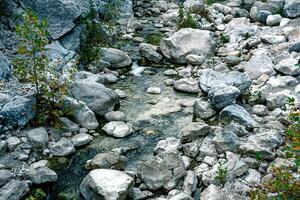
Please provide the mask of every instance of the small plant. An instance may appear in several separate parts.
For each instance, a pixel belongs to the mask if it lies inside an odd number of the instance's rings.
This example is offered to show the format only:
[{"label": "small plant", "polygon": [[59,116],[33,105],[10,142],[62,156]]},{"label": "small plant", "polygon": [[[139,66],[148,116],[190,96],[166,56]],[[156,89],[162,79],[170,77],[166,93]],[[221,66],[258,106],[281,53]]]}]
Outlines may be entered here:
[{"label": "small plant", "polygon": [[261,200],[268,199],[268,194],[272,192],[273,197],[271,198],[270,199],[275,200],[296,200],[300,199],[300,181],[298,177],[296,177],[292,174],[290,169],[282,168],[273,168],[273,178],[270,179],[265,182],[260,186],[250,192],[250,200]]},{"label": "small plant", "polygon": [[227,35],[223,33],[221,33],[221,35],[220,39],[223,44],[229,43],[230,41],[230,37]]},{"label": "small plant", "polygon": [[154,33],[147,35],[145,38],[145,42],[153,45],[159,46],[160,44],[161,38],[164,36],[160,33]]},{"label": "small plant", "polygon": [[42,189],[38,188],[36,189],[31,190],[28,196],[25,200],[42,200],[46,199],[47,195],[46,194]]},{"label": "small plant", "polygon": [[62,80],[62,74],[56,71],[55,67],[50,65],[49,59],[46,54],[48,41],[47,23],[44,19],[40,22],[35,14],[29,10],[24,15],[23,24],[16,27],[16,33],[20,39],[17,51],[20,55],[20,58],[14,60],[14,74],[18,77],[20,81],[33,83],[31,84],[35,87],[36,107],[37,119],[33,122],[37,125],[48,125],[57,127],[60,123],[59,117],[63,114],[60,110],[58,103],[64,95],[66,93],[67,85],[66,79]]},{"label": "small plant", "polygon": [[194,17],[192,12],[190,11],[189,11],[186,13],[185,14],[184,8],[182,4],[180,4],[179,7],[179,13],[178,17],[177,26],[179,29],[182,28],[197,28],[198,26],[198,22]]},{"label": "small plant", "polygon": [[109,2],[108,0],[104,6],[105,14],[103,17],[103,20],[106,22],[110,22],[115,20],[116,19],[120,16],[120,8],[122,5],[122,0],[110,0]]},{"label": "small plant", "polygon": [[218,184],[223,185],[225,184],[228,174],[228,171],[226,167],[224,167],[219,161],[217,171],[217,176],[216,174],[215,180]]}]

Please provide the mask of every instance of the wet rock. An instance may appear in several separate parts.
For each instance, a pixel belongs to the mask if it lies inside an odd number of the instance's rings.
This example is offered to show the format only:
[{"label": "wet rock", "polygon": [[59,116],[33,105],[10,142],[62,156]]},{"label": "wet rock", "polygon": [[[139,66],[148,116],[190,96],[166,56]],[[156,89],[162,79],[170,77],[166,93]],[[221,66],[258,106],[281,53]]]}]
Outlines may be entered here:
[{"label": "wet rock", "polygon": [[222,110],[219,116],[222,123],[228,124],[232,121],[233,121],[245,126],[246,127],[251,128],[258,127],[259,125],[244,108],[236,104],[227,107]]},{"label": "wet rock", "polygon": [[228,151],[235,152],[236,152],[240,143],[239,139],[237,135],[230,131],[226,131],[224,132],[218,133],[213,139],[212,141],[217,149],[218,152],[221,153]]},{"label": "wet rock", "polygon": [[191,196],[195,191],[197,187],[198,181],[196,174],[192,171],[187,171],[187,173],[184,179],[183,186],[183,187],[182,191],[187,194]]},{"label": "wet rock", "polygon": [[55,171],[52,170],[47,167],[40,167],[36,168],[32,168],[27,171],[26,174],[32,182],[33,183],[38,185],[48,183],[56,182],[58,178],[58,177]]},{"label": "wet rock", "polygon": [[32,129],[28,131],[26,131],[27,136],[31,145],[35,148],[38,148],[45,147],[49,140],[47,131],[44,127],[40,127],[38,128]]},{"label": "wet rock", "polygon": [[113,111],[106,113],[104,116],[104,117],[108,122],[115,121],[122,121],[126,122],[127,120],[125,113],[124,113],[120,111]]},{"label": "wet rock", "polygon": [[25,196],[29,191],[29,186],[27,182],[27,181],[12,180],[10,181],[2,187],[0,189],[0,199],[3,200],[18,200]]},{"label": "wet rock", "polygon": [[0,80],[4,79],[8,79],[10,77],[12,69],[12,67],[9,61],[1,51],[0,52],[0,67],[1,65],[0,70]]},{"label": "wet rock", "polygon": [[16,97],[9,102],[3,106],[0,112],[0,121],[2,125],[6,126],[19,127],[23,127],[31,120],[36,116],[36,114],[34,110],[35,100],[33,97]]},{"label": "wet rock", "polygon": [[101,129],[104,131],[109,135],[111,135],[115,137],[120,138],[125,137],[133,133],[134,131],[130,124],[124,123],[126,122],[117,121],[113,121],[108,123]]},{"label": "wet rock", "polygon": [[198,122],[191,122],[193,123],[189,124],[182,129],[179,135],[179,138],[181,138],[182,142],[189,142],[200,137],[206,136],[208,134],[212,131],[210,126],[204,123]]},{"label": "wet rock", "polygon": [[290,18],[295,18],[300,16],[300,2],[296,0],[286,0],[285,2],[283,11],[284,15]]},{"label": "wet rock", "polygon": [[114,106],[119,103],[119,101],[118,97],[114,91],[97,82],[91,82],[91,81],[87,79],[83,79],[83,80],[78,81],[73,84],[71,90],[71,92],[75,99],[85,102],[89,108],[95,112],[97,114],[102,116],[106,113],[113,110]]},{"label": "wet rock", "polygon": [[113,69],[117,69],[127,67],[131,65],[132,63],[132,62],[129,56],[124,52],[118,49],[110,48],[101,48],[101,59],[106,62],[110,63],[110,68]]},{"label": "wet rock", "polygon": [[276,73],[274,69],[275,66],[269,56],[263,54],[261,55],[254,55],[246,65],[245,68],[246,75],[247,73],[251,79],[257,79],[263,75],[265,74],[271,77],[272,75],[273,77]]},{"label": "wet rock", "polygon": [[217,109],[220,110],[228,106],[236,103],[236,99],[240,94],[240,90],[237,88],[233,86],[228,86],[224,84],[222,86],[221,84],[215,87],[214,87],[209,91],[208,96],[211,101],[212,105]]},{"label": "wet rock", "polygon": [[186,172],[184,163],[178,151],[172,151],[170,152],[164,152],[158,155],[154,158],[145,162],[139,163],[137,170],[138,176],[146,185],[148,189],[152,190],[156,190],[162,188],[169,190],[173,189],[176,185],[179,179],[183,177]]},{"label": "wet rock", "polygon": [[85,167],[85,168],[90,170],[99,168],[102,169],[107,169],[124,170],[126,166],[127,162],[127,158],[126,157],[119,154],[117,153],[110,152],[106,153],[102,153],[98,154],[92,159],[87,161]]},{"label": "wet rock", "polygon": [[199,84],[201,89],[206,93],[208,93],[211,89],[212,88],[217,86],[220,85],[234,86],[240,90],[242,92],[246,91],[250,86],[251,85],[251,81],[247,75],[243,73],[236,71],[231,71],[227,73],[218,72],[211,69],[206,69],[202,70],[199,70]]},{"label": "wet rock", "polygon": [[63,137],[58,142],[50,143],[49,148],[50,146],[50,152],[55,156],[67,156],[74,153],[75,151],[75,149],[73,143],[69,140]]},{"label": "wet rock", "polygon": [[164,140],[160,140],[157,144],[154,150],[155,153],[158,154],[166,151],[166,152],[170,151],[179,150],[183,147],[182,146],[180,139],[175,138],[171,137],[172,138],[167,138]]},{"label": "wet rock", "polygon": [[0,170],[0,187],[4,185],[10,180],[14,177],[14,174],[8,170],[7,170],[4,169]]},{"label": "wet rock", "polygon": [[201,100],[196,100],[193,105],[193,112],[195,117],[201,119],[208,119],[212,117],[216,114],[216,111],[214,110],[209,102]]},{"label": "wet rock", "polygon": [[247,141],[241,144],[239,148],[241,152],[250,154],[256,156],[254,155],[259,155],[264,159],[273,159],[275,155],[274,154],[273,150],[278,147],[283,143],[283,139],[279,133],[278,132],[278,131],[273,130],[271,131],[256,134],[248,137]]},{"label": "wet rock", "polygon": [[178,31],[168,38],[166,38],[161,41],[160,48],[164,56],[170,60],[174,60],[178,63],[186,63],[187,61],[186,56],[192,54],[197,55],[210,56],[214,55],[216,44],[215,39],[210,31],[201,30],[189,28],[183,28]]},{"label": "wet rock", "polygon": [[297,66],[298,62],[297,60],[292,58],[287,58],[289,59],[285,59],[279,62],[275,67],[276,70],[286,75],[295,76],[300,75],[300,68]]},{"label": "wet rock", "polygon": [[162,73],[166,76],[176,76],[178,74],[176,70],[172,69],[169,69],[165,71]]},{"label": "wet rock", "polygon": [[134,179],[128,175],[123,172],[114,170],[104,169],[97,169],[92,171],[85,177],[80,186],[80,192],[84,198],[84,199],[89,200],[103,199],[106,200],[123,200],[127,199],[128,194],[132,192],[132,189],[134,185]]},{"label": "wet rock", "polygon": [[90,135],[85,133],[81,133],[74,135],[71,139],[71,140],[75,147],[79,147],[89,144],[93,139],[94,138]]},{"label": "wet rock", "polygon": [[174,88],[179,91],[191,93],[196,93],[200,92],[200,87],[199,89],[198,83],[197,81],[191,78],[183,78],[181,79],[180,79],[174,82]]},{"label": "wet rock", "polygon": [[140,52],[142,56],[146,58],[150,61],[152,61],[156,63],[159,63],[162,59],[162,55],[161,55],[157,52],[158,48],[158,47],[155,46],[150,44],[142,43],[140,46]]}]

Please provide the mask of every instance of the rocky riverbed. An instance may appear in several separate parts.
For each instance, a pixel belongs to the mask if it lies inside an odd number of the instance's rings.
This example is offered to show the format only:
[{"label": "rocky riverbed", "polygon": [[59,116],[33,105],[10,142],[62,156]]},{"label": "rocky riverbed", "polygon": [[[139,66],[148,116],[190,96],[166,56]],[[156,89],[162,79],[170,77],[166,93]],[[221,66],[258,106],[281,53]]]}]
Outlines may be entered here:
[{"label": "rocky riverbed", "polygon": [[[210,4],[197,0],[186,0],[183,4],[185,13],[192,12],[198,27],[178,28],[179,5],[177,1],[167,0],[127,0],[121,3],[119,22],[113,26],[123,34],[114,47],[101,47],[101,60],[85,67],[77,64],[81,38],[85,28],[80,22],[93,6],[101,17],[105,14],[105,0],[91,1],[35,1],[20,0],[0,2],[3,13],[0,18],[0,200],[16,200],[25,198],[38,188],[42,188],[47,200],[64,199],[87,199],[123,200],[127,199],[184,200],[194,199],[207,200],[231,200],[249,199],[249,192],[272,177],[272,167],[295,166],[294,159],[288,158],[284,150],[290,108],[286,102],[295,98],[295,107],[299,109],[300,87],[300,2],[296,0],[241,1],[233,0]],[[67,96],[63,100],[62,110],[72,108],[70,115],[60,117],[63,127],[59,129],[44,126],[31,127],[29,122],[35,119],[33,88],[28,84],[20,83],[12,74],[12,61],[16,56],[16,36],[13,28],[20,21],[13,17],[27,8],[32,8],[40,18],[47,18],[51,42],[47,47],[47,55],[52,63],[58,63],[58,70],[63,72],[74,65],[76,72]],[[293,171],[293,175],[299,178],[299,168]]]}]

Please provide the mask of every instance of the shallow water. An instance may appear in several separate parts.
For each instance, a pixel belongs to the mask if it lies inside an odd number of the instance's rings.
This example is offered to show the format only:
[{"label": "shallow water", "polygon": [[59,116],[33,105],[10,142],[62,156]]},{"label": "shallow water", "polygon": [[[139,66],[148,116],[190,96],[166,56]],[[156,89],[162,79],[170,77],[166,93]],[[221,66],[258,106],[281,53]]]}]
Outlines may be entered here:
[{"label": "shallow water", "polygon": [[[197,96],[175,92],[172,87],[166,87],[164,82],[167,77],[163,76],[163,68],[150,69],[155,70],[157,74],[151,75],[129,76],[125,79],[118,82],[108,87],[115,89],[120,89],[127,93],[128,97],[120,102],[120,110],[126,114],[128,122],[132,124],[136,130],[135,133],[127,137],[119,139],[107,136],[100,131],[100,135],[89,145],[78,150],[73,156],[59,164],[55,161],[56,165],[53,169],[57,172],[59,178],[57,182],[51,190],[48,200],[59,199],[57,195],[63,193],[70,199],[80,199],[79,190],[79,185],[88,172],[84,168],[85,162],[89,159],[93,158],[96,154],[109,151],[115,148],[127,148],[132,149],[126,153],[128,162],[126,170],[134,170],[138,162],[149,159],[153,156],[153,151],[158,141],[170,137],[177,137],[181,128],[192,121],[191,107],[181,107],[180,111],[168,114],[164,116],[159,116],[154,119],[143,121],[137,120],[155,106],[148,103],[157,99],[160,103],[165,98],[169,98],[174,105],[181,101],[193,100]],[[159,86],[162,90],[162,95],[151,95],[146,93],[148,86]],[[135,70],[142,70],[135,66]]]}]

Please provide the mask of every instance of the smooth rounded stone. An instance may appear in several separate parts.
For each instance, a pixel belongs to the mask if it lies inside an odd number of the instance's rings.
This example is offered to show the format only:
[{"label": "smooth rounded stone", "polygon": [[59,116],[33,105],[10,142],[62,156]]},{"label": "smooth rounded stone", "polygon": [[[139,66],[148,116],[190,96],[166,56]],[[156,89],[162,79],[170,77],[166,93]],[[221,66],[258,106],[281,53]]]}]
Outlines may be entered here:
[{"label": "smooth rounded stone", "polygon": [[231,56],[226,56],[226,62],[229,66],[233,66],[238,65],[241,61],[241,59],[237,56],[229,55]]},{"label": "smooth rounded stone", "polygon": [[266,25],[271,26],[275,26],[279,25],[282,19],[281,15],[279,14],[275,14],[277,15],[268,15],[266,22]]},{"label": "smooth rounded stone", "polygon": [[164,56],[169,59],[183,64],[187,62],[186,56],[191,54],[198,55],[203,55],[204,57],[208,57],[214,55],[216,46],[216,42],[213,36],[212,32],[204,30],[195,29],[189,28],[183,28],[173,34],[171,37],[163,39],[160,44],[160,48]]},{"label": "smooth rounded stone", "polygon": [[113,69],[117,69],[127,67],[131,65],[132,63],[132,62],[129,56],[124,52],[118,49],[110,48],[101,48],[101,60],[105,61],[106,62],[110,63],[110,68]]},{"label": "smooth rounded stone", "polygon": [[201,90],[202,90],[206,93],[207,93],[214,87],[225,84],[229,86],[234,86],[238,88],[241,92],[245,92],[250,87],[251,83],[250,77],[245,74],[237,71],[231,71],[227,73],[220,72],[210,69],[203,69],[205,70],[200,70],[198,71],[199,77],[199,83]]},{"label": "smooth rounded stone", "polygon": [[88,129],[84,128],[80,128],[79,131],[79,133],[88,133]]},{"label": "smooth rounded stone", "polygon": [[141,37],[133,37],[132,40],[133,42],[142,43],[146,40],[145,39]]},{"label": "smooth rounded stone", "polygon": [[170,69],[167,70],[162,73],[166,76],[176,76],[178,74],[176,70]]},{"label": "smooth rounded stone", "polygon": [[171,79],[166,79],[165,84],[168,86],[173,86],[175,82],[175,80]]},{"label": "smooth rounded stone", "polygon": [[134,200],[139,200],[146,199],[153,196],[154,194],[151,192],[147,190],[143,190],[143,192],[141,189],[137,188],[133,188],[132,195]]},{"label": "smooth rounded stone", "polygon": [[140,162],[137,167],[137,173],[138,177],[142,180],[149,190],[155,190],[163,188],[167,190],[170,190],[176,187],[177,183],[186,173],[185,165],[179,152],[177,151],[171,151],[165,152],[159,154],[153,158],[149,160],[144,162]]},{"label": "smooth rounded stone", "polygon": [[259,125],[244,108],[236,104],[235,105],[231,105],[224,108],[219,115],[219,119],[222,123],[226,124],[230,124],[233,121],[242,125],[248,128],[252,128],[259,127]]},{"label": "smooth rounded stone", "polygon": [[10,100],[11,102],[11,97],[6,94],[2,93],[0,93],[0,106],[2,104],[3,105],[9,102]]},{"label": "smooth rounded stone", "polygon": [[147,60],[152,61],[156,63],[159,63],[162,59],[163,58],[162,55],[161,55],[157,52],[158,48],[159,47],[150,44],[142,43],[139,48],[140,52],[143,57],[147,58]]},{"label": "smooth rounded stone", "polygon": [[17,200],[21,199],[28,193],[30,189],[27,181],[11,180],[2,187],[0,189],[0,199],[3,200]]},{"label": "smooth rounded stone", "polygon": [[54,171],[47,167],[38,167],[40,168],[29,169],[26,173],[26,174],[32,182],[33,183],[38,185],[48,183],[52,183],[57,181],[58,177],[58,176],[55,171]]},{"label": "smooth rounded stone", "polygon": [[193,200],[193,198],[192,197],[185,193],[182,193],[178,194],[168,200]]},{"label": "smooth rounded stone", "polygon": [[160,140],[157,144],[154,150],[155,153],[158,154],[163,152],[166,151],[180,150],[182,147],[182,145],[180,139],[179,139],[172,137],[171,138],[167,138],[164,140]]},{"label": "smooth rounded stone", "polygon": [[200,137],[206,136],[206,135],[211,133],[212,131],[211,127],[208,125],[204,123],[200,122],[192,122],[183,128],[179,134],[178,138],[179,137],[183,143],[188,142],[189,142]]},{"label": "smooth rounded stone", "polygon": [[294,42],[289,48],[289,50],[288,48],[289,53],[296,52],[296,53],[300,53],[300,42]]},{"label": "smooth rounded stone", "polygon": [[90,135],[85,133],[81,133],[74,135],[71,139],[71,140],[75,147],[79,147],[89,144],[93,139],[94,138]]},{"label": "smooth rounded stone", "polygon": [[300,16],[300,2],[297,0],[285,0],[285,2],[283,10],[284,15],[290,18],[295,18]]},{"label": "smooth rounded stone", "polygon": [[124,113],[120,111],[113,111],[106,113],[104,116],[105,120],[109,122],[114,121],[121,121],[126,122],[127,120],[125,113]]},{"label": "smooth rounded stone", "polygon": [[107,169],[95,169],[90,172],[84,179],[80,185],[80,192],[84,198],[84,199],[89,200],[103,199],[104,200],[126,200],[128,195],[132,192],[132,189],[134,185],[134,179],[125,173],[120,171]]},{"label": "smooth rounded stone", "polygon": [[204,62],[205,58],[205,57],[201,55],[197,55],[191,54],[187,56],[186,55],[187,63],[189,64],[196,65],[200,65]]},{"label": "smooth rounded stone", "polygon": [[283,139],[279,132],[275,130],[271,130],[271,131],[264,132],[249,136],[246,141],[239,146],[239,150],[245,153],[246,154],[254,155],[260,154],[263,159],[274,159],[275,156],[273,150],[278,147],[283,143]]},{"label": "smooth rounded stone", "polygon": [[297,60],[293,58],[288,58],[279,62],[275,67],[276,70],[286,75],[293,76],[295,76],[300,75],[300,67],[296,65],[299,64]]},{"label": "smooth rounded stone", "polygon": [[275,66],[272,61],[270,57],[266,55],[262,54],[263,55],[255,55],[251,57],[250,61],[246,64],[245,69],[246,75],[247,73],[252,80],[257,79],[263,75],[265,74],[271,77],[275,75],[276,74],[275,69],[274,71]]},{"label": "smooth rounded stone", "polygon": [[49,147],[51,154],[53,154],[55,156],[67,156],[73,154],[75,152],[75,148],[72,142],[66,138],[63,137],[57,142],[50,143]]},{"label": "smooth rounded stone", "polygon": [[116,89],[114,90],[116,94],[117,94],[120,99],[125,99],[127,96],[127,94],[123,91],[119,89]]},{"label": "smooth rounded stone", "polygon": [[4,185],[10,180],[14,177],[14,174],[8,170],[4,169],[3,169],[1,170],[0,171],[0,187]]},{"label": "smooth rounded stone", "polygon": [[19,138],[14,136],[11,137],[10,137],[6,140],[7,142],[7,146],[10,151],[12,151],[16,149],[17,147],[21,142]]},{"label": "smooth rounded stone", "polygon": [[200,100],[196,100],[193,105],[193,112],[195,117],[201,119],[205,120],[210,118],[214,116],[216,113],[216,111],[212,108],[211,104],[207,101]]},{"label": "smooth rounded stone", "polygon": [[201,194],[200,200],[223,200],[224,198],[224,194],[220,187],[213,184],[210,184]]},{"label": "smooth rounded stone", "polygon": [[287,104],[288,98],[291,97],[291,91],[289,90],[284,90],[274,93],[270,93],[266,98],[266,106],[269,108],[267,109],[274,110],[275,108],[279,108]]},{"label": "smooth rounded stone", "polygon": [[71,89],[71,93],[75,99],[79,100],[77,101],[82,101],[86,103],[88,107],[98,115],[102,116],[106,113],[113,110],[115,106],[115,105],[119,103],[119,99],[116,93],[112,90],[99,83],[91,81],[92,80],[86,79],[82,79],[84,80],[77,81],[72,85]]},{"label": "smooth rounded stone", "polygon": [[248,172],[247,176],[245,177],[245,181],[246,181],[248,185],[255,186],[260,184],[261,182],[262,175],[256,170],[254,169],[249,169]]},{"label": "smooth rounded stone", "polygon": [[92,159],[87,161],[85,165],[85,168],[89,170],[94,169],[107,169],[124,170],[127,164],[127,158],[117,153],[111,152],[107,152],[109,153],[102,153],[98,154]]},{"label": "smooth rounded stone", "polygon": [[44,127],[40,127],[38,128],[32,129],[28,131],[26,131],[27,136],[29,141],[32,146],[32,147],[37,148],[41,148],[45,147],[49,140],[48,134],[46,129]]},{"label": "smooth rounded stone", "polygon": [[200,87],[199,89],[198,83],[195,79],[191,78],[184,78],[177,80],[174,84],[174,88],[179,91],[191,93],[199,93],[200,91]]},{"label": "smooth rounded stone", "polygon": [[49,167],[50,165],[50,164],[48,160],[40,160],[40,161],[33,163],[30,165],[30,169],[35,169],[43,167]]},{"label": "smooth rounded stone", "polygon": [[197,176],[196,176],[195,172],[191,171],[187,171],[187,173],[185,177],[184,178],[183,186],[182,191],[186,194],[191,196],[196,190],[198,182]]},{"label": "smooth rounded stone", "polygon": [[222,86],[221,84],[215,87],[214,87],[209,91],[208,96],[211,101],[211,104],[218,110],[220,110],[228,106],[236,103],[236,99],[240,94],[241,93],[239,89],[233,86],[228,86],[224,84]]},{"label": "smooth rounded stone", "polygon": [[159,87],[150,87],[147,89],[147,93],[152,94],[161,94],[161,88]]},{"label": "smooth rounded stone", "polygon": [[63,125],[63,129],[66,131],[73,132],[75,132],[79,130],[79,128],[78,124],[75,123],[68,118],[64,117],[61,117],[60,120],[61,121]]},{"label": "smooth rounded stone", "polygon": [[268,114],[268,110],[266,106],[262,105],[254,105],[252,109],[252,113],[257,115],[260,116],[264,116]]},{"label": "smooth rounded stone", "polygon": [[240,143],[240,141],[237,135],[234,133],[230,131],[223,131],[225,132],[218,133],[212,140],[212,141],[216,148],[219,153],[222,153],[227,151],[236,152]]},{"label": "smooth rounded stone", "polygon": [[106,124],[105,125],[102,129],[105,132],[109,135],[111,135],[118,138],[122,138],[127,136],[133,133],[134,131],[131,125],[124,122],[118,121],[113,121]]}]

